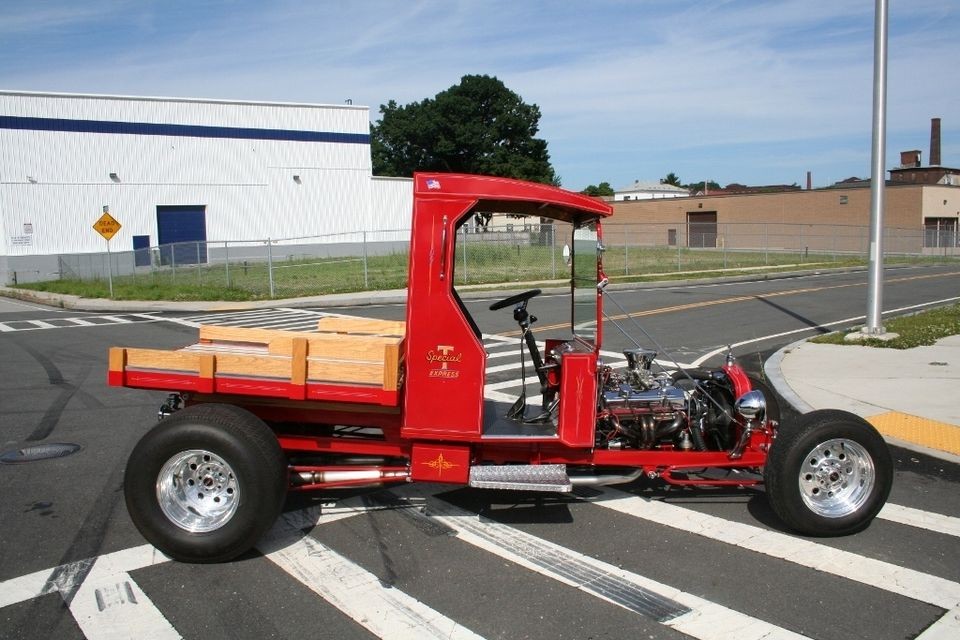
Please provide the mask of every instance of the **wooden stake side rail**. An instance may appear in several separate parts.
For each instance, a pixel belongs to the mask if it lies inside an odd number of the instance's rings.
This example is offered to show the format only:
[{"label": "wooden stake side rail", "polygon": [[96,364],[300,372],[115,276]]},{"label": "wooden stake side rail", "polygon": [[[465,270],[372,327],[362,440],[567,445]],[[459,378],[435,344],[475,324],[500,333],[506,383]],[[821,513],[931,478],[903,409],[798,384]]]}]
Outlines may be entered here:
[{"label": "wooden stake side rail", "polygon": [[[315,333],[203,325],[199,331],[200,342],[176,351],[115,347],[110,350],[108,380],[109,385],[166,390],[281,397],[299,400],[324,400],[397,406],[402,379],[403,337],[347,333]],[[376,325],[360,321],[359,326],[372,327]],[[337,324],[341,329],[350,327],[347,322]],[[393,326],[388,329],[395,332],[399,327]]]}]

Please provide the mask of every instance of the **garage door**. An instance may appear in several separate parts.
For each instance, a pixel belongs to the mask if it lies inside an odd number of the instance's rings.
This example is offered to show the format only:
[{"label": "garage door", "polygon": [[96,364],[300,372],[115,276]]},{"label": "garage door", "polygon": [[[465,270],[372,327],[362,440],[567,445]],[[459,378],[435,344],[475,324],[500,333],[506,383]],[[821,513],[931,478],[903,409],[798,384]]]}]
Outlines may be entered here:
[{"label": "garage door", "polygon": [[205,215],[205,205],[165,205],[157,207],[158,235],[162,264],[198,264],[207,262]]}]

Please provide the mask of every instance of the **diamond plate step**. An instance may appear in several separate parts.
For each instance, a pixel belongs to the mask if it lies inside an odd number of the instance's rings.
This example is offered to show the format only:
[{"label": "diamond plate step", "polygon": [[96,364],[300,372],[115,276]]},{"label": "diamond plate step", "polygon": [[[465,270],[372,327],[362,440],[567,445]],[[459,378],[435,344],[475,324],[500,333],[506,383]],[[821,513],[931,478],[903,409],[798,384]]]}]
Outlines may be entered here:
[{"label": "diamond plate step", "polygon": [[471,466],[470,473],[469,486],[478,488],[562,492],[572,492],[572,485],[566,471],[566,466],[561,464],[550,465],[487,465]]}]

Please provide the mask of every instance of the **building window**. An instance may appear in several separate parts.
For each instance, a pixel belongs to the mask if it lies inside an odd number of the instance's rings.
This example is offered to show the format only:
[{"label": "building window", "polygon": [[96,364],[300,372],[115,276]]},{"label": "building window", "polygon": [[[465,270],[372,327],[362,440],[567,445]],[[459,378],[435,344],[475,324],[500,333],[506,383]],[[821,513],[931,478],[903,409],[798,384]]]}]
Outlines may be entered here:
[{"label": "building window", "polygon": [[844,205],[848,204],[848,196],[844,195],[839,196],[839,204]]}]

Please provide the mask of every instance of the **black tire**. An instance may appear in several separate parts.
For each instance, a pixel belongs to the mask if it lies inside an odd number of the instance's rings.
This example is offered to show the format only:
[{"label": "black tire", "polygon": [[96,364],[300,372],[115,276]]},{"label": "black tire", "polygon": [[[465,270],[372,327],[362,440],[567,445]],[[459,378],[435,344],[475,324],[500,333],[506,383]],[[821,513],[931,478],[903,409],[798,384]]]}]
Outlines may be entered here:
[{"label": "black tire", "polygon": [[781,427],[770,451],[764,471],[766,490],[772,508],[784,523],[797,532],[813,536],[837,536],[855,533],[866,528],[884,505],[892,486],[893,470],[891,455],[882,437],[867,421],[852,413],[836,410],[817,410],[801,416],[797,423],[786,428]]},{"label": "black tire", "polygon": [[227,561],[249,550],[273,524],[281,511],[287,487],[287,463],[276,437],[265,423],[246,410],[231,405],[207,404],[186,408],[161,421],[140,440],[131,453],[125,473],[124,484],[126,506],[135,525],[145,538],[166,555],[183,562],[209,563]]}]

